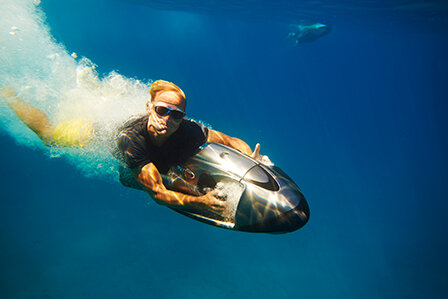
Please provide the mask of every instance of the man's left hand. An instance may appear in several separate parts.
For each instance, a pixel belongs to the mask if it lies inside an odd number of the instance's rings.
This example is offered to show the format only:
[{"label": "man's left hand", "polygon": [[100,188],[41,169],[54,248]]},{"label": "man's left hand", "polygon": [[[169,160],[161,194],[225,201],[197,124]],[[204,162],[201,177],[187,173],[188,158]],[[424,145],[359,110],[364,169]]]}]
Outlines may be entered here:
[{"label": "man's left hand", "polygon": [[267,155],[262,155],[258,152],[260,152],[260,145],[261,144],[257,143],[251,157],[252,158],[258,161],[263,164],[267,165],[268,166],[272,166],[274,165],[271,161]]}]

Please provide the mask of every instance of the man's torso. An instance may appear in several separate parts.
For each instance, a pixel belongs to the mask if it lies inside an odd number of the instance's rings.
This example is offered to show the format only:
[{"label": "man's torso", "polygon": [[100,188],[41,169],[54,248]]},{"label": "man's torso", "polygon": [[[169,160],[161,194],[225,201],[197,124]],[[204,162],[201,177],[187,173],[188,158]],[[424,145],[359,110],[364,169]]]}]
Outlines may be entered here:
[{"label": "man's torso", "polygon": [[161,146],[157,146],[151,141],[147,131],[148,117],[147,115],[126,122],[120,131],[117,137],[117,146],[124,162],[127,168],[134,169],[140,169],[147,164],[152,162],[162,174],[166,173],[170,167],[180,163],[189,157],[195,154],[199,147],[206,142],[208,131],[206,127],[192,120],[187,119],[183,119],[177,131]]}]

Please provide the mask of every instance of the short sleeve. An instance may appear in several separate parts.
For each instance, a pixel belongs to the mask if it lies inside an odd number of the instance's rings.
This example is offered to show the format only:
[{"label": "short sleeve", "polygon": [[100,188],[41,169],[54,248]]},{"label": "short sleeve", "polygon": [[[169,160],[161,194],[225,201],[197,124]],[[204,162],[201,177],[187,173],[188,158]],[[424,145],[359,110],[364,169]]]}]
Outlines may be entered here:
[{"label": "short sleeve", "polygon": [[135,133],[131,130],[126,130],[119,133],[116,140],[118,150],[121,154],[121,157],[126,166],[131,169],[135,169],[140,168],[147,164],[151,162],[146,154],[146,146],[144,138]]},{"label": "short sleeve", "polygon": [[190,138],[192,138],[192,139],[197,147],[203,144],[207,141],[208,135],[208,128],[204,125],[196,121],[192,120],[188,120],[187,130],[188,130]]}]

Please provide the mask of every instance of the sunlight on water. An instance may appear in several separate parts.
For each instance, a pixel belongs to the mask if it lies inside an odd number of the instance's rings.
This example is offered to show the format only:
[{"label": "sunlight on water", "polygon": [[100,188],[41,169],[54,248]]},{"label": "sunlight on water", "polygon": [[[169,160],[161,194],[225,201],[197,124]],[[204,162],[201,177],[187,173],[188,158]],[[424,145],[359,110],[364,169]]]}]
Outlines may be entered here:
[{"label": "sunlight on water", "polygon": [[39,8],[40,1],[26,0],[0,0],[0,87],[11,86],[17,91],[20,98],[27,103],[40,109],[47,114],[53,124],[77,118],[87,118],[93,121],[96,130],[101,136],[82,148],[54,148],[47,150],[43,144],[17,117],[4,103],[0,100],[0,121],[1,131],[7,133],[19,143],[34,148],[44,149],[51,156],[61,156],[66,158],[79,168],[86,175],[115,180],[118,163],[112,155],[114,133],[121,123],[132,115],[144,113],[145,102],[149,99],[149,84],[133,79],[126,78],[115,72],[101,78],[95,70],[95,65],[86,58],[78,58],[76,53],[68,51],[52,37],[45,22],[45,16]]}]

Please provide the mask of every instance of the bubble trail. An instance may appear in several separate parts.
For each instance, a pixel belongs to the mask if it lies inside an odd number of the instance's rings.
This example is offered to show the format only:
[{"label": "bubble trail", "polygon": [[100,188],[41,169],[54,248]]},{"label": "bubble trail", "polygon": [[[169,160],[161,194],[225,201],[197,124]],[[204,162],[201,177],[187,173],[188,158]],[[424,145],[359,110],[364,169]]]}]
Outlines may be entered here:
[{"label": "bubble trail", "polygon": [[118,161],[111,155],[114,149],[113,138],[117,129],[124,121],[132,116],[144,113],[145,102],[149,99],[149,83],[125,77],[116,72],[112,72],[102,78],[97,72],[95,64],[87,58],[78,58],[77,52],[67,50],[51,36],[49,28],[45,21],[45,14],[39,7],[40,1],[32,0],[2,0],[0,6],[0,88],[8,86],[12,87],[23,101],[43,111],[54,125],[69,120],[79,118],[89,119],[94,123],[95,131],[100,133],[100,137],[81,148],[53,147],[47,149],[34,133],[22,123],[14,113],[4,102],[0,100],[0,130],[11,136],[19,144],[43,150],[51,157],[64,157],[78,168],[85,175],[98,177],[108,180],[117,180]]}]

